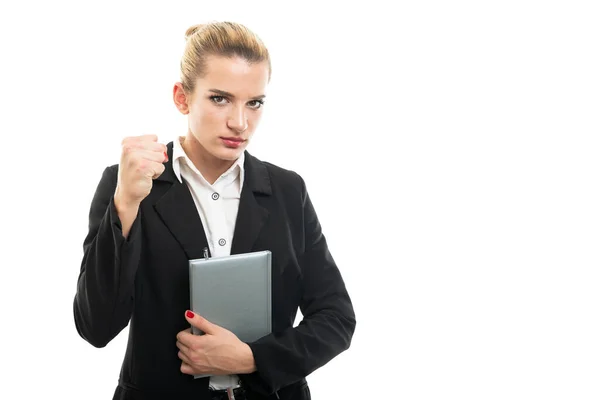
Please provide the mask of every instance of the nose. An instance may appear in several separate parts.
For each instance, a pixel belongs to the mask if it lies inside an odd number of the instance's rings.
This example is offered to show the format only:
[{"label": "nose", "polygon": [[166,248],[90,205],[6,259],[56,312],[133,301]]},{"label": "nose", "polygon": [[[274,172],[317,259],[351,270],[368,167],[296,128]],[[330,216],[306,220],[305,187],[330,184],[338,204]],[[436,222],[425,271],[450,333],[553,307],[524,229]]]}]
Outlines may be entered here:
[{"label": "nose", "polygon": [[233,111],[229,117],[227,124],[229,128],[234,130],[240,133],[244,132],[248,127],[248,123],[244,107],[234,107]]}]

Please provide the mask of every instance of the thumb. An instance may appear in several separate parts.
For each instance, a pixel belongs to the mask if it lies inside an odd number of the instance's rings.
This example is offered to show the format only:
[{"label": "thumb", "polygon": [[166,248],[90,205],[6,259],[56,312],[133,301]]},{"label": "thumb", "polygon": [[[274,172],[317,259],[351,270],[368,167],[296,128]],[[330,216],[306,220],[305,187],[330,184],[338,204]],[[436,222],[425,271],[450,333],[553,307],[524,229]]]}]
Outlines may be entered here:
[{"label": "thumb", "polygon": [[215,334],[218,328],[218,326],[210,322],[198,314],[192,312],[192,311],[188,310],[185,315],[188,322],[195,327],[207,334]]}]

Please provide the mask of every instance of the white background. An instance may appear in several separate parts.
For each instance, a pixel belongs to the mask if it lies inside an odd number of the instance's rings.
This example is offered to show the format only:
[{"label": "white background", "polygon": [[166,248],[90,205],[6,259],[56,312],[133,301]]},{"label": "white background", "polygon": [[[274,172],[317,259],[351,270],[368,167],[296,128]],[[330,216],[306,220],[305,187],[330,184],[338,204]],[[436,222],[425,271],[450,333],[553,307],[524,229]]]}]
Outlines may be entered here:
[{"label": "white background", "polygon": [[122,137],[155,132],[164,143],[185,132],[186,122],[173,106],[171,95],[188,25],[214,20],[231,20],[246,24],[264,39],[272,55],[274,70],[263,121],[249,150],[252,154],[300,173],[305,178],[331,248],[355,304],[358,324],[351,348],[307,378],[315,399],[598,399],[600,395],[600,259],[599,120],[600,101],[599,14],[592,1],[424,1],[395,4],[371,1],[353,5],[323,1],[311,3],[156,2],[46,2],[3,2],[0,11],[0,133],[2,139],[1,226],[1,398],[111,399],[126,344],[126,329],[104,349],[95,349],[76,334],[72,309],[91,199],[104,167],[117,162]]}]

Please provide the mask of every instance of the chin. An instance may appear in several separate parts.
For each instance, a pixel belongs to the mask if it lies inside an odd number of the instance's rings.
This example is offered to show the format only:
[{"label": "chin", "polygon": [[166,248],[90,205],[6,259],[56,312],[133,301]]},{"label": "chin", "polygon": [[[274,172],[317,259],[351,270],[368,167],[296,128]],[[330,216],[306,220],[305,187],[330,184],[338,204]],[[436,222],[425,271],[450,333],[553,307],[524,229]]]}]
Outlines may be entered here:
[{"label": "chin", "polygon": [[234,161],[238,159],[245,150],[246,145],[236,149],[226,148],[221,147],[221,148],[216,149],[213,153],[214,156],[220,159],[230,161]]}]

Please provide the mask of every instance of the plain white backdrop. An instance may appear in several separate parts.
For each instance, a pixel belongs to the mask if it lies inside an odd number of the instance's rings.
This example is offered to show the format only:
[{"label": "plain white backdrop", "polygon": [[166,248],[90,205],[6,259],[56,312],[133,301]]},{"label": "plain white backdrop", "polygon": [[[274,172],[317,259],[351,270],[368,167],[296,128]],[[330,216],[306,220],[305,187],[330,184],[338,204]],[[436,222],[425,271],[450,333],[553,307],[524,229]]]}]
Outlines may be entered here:
[{"label": "plain white backdrop", "polygon": [[95,349],[76,334],[72,309],[91,199],[104,167],[118,162],[122,137],[155,132],[164,143],[186,132],[186,120],[174,108],[171,97],[188,25],[214,20],[230,20],[246,24],[265,41],[272,55],[273,73],[263,120],[249,149],[252,154],[303,175],[335,257],[356,307],[357,327],[351,348],[308,377],[314,399],[596,399],[600,397],[600,266],[599,13],[593,1],[413,2],[301,2],[43,2],[4,2],[0,8],[0,133],[3,143],[1,197],[1,398],[110,399],[116,385],[127,338],[127,328],[104,349]]}]

